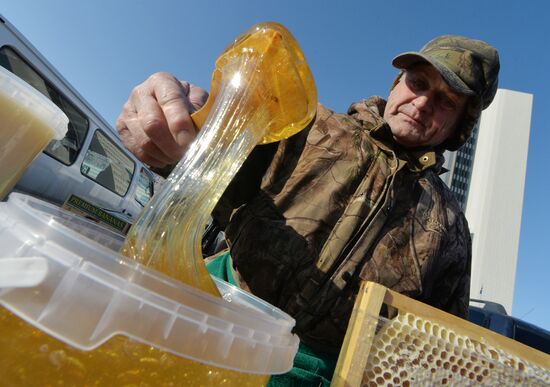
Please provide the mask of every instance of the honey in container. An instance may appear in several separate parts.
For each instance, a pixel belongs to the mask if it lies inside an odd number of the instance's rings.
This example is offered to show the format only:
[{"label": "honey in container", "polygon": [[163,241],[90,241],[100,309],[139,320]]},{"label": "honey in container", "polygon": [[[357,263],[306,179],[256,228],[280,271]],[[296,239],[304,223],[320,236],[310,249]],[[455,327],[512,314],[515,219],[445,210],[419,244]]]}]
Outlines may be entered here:
[{"label": "honey in container", "polygon": [[0,66],[0,200],[4,198],[13,187],[31,162],[46,146],[52,139],[62,139],[67,130],[68,119],[63,112],[48,99],[28,84],[7,70]]}]

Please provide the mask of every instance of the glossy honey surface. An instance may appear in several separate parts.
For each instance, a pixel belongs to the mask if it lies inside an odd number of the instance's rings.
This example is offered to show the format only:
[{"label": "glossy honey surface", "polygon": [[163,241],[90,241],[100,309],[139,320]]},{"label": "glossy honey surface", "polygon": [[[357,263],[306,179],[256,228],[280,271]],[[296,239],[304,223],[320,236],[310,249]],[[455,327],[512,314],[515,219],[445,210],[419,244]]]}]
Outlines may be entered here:
[{"label": "glossy honey surface", "polygon": [[93,351],[83,351],[73,348],[33,327],[0,306],[0,386],[170,386],[261,386],[267,383],[269,376],[247,374],[214,367],[179,357],[144,344],[139,343],[122,336],[116,336]]}]

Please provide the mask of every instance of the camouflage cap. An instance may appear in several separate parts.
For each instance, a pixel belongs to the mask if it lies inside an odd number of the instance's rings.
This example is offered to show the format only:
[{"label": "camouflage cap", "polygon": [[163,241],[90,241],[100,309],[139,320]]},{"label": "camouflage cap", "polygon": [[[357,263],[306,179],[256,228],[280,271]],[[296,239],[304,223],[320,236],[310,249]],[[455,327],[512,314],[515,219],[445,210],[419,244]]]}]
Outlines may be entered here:
[{"label": "camouflage cap", "polygon": [[455,35],[445,35],[436,38],[427,43],[419,52],[407,52],[399,55],[393,59],[392,64],[399,69],[406,69],[423,62],[428,63],[438,70],[441,75],[452,88],[459,93],[471,96],[461,123],[456,134],[443,145],[448,149],[454,150],[461,146],[469,137],[473,128],[483,109],[487,108],[495,96],[498,86],[498,75],[500,67],[499,58],[497,50],[485,42]]}]

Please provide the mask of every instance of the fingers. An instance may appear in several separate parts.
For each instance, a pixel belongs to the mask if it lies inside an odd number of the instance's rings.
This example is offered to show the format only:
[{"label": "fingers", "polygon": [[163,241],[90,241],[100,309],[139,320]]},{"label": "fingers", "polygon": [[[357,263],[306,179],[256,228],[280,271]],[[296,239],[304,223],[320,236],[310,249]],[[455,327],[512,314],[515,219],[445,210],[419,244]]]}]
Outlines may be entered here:
[{"label": "fingers", "polygon": [[183,88],[188,91],[187,94],[189,100],[193,108],[193,112],[199,110],[206,102],[208,98],[208,93],[202,88],[185,81],[182,81]]},{"label": "fingers", "polygon": [[[189,115],[190,104],[183,92],[180,83],[173,77],[164,73],[156,73],[146,81],[145,87],[137,87],[132,93],[131,100],[135,107],[139,128],[135,127],[136,131],[142,130],[145,136],[169,159],[173,162],[178,161],[189,144],[195,137],[196,131]],[[144,142],[143,146],[148,145],[148,148],[155,148]]]},{"label": "fingers", "polygon": [[128,149],[140,160],[151,166],[162,167],[168,164],[173,164],[174,160],[168,157],[162,150],[158,148],[142,129],[141,124],[137,117],[137,114],[128,101],[123,110],[116,123],[116,127],[120,137],[124,145]]},{"label": "fingers", "polygon": [[[155,132],[159,130],[161,125],[163,130],[167,127],[172,137],[170,144],[168,140],[164,143],[160,143],[154,142],[161,148],[168,146],[167,152],[171,152],[174,146],[179,152],[180,158],[183,149],[184,151],[196,135],[197,131],[190,117],[190,113],[194,110],[180,82],[174,77],[168,74],[163,73],[159,73],[152,76],[154,88],[154,95],[158,107],[160,111],[155,113],[154,119],[159,121],[153,121],[149,116],[148,128],[152,131],[151,136],[154,136]],[[152,102],[148,100],[144,102]]]},{"label": "fingers", "polygon": [[141,160],[152,166],[159,167],[177,163],[196,135],[197,131],[189,114],[201,106],[207,98],[207,93],[202,89],[186,82],[181,82],[169,74],[165,73],[156,73],[134,89],[117,120],[116,127],[125,146]]}]

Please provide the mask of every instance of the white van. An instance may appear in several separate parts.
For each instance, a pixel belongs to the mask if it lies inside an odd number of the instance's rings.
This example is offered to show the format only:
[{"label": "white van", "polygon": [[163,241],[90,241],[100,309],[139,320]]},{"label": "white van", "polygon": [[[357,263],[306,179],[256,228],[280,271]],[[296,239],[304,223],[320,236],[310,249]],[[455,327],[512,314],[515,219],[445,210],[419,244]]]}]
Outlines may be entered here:
[{"label": "white van", "polygon": [[120,231],[124,232],[141,211],[153,194],[156,176],[144,165],[123,147],[115,131],[53,67],[21,33],[0,15],[0,65],[4,67],[24,80],[48,97],[65,112],[69,119],[67,136],[59,141],[52,141],[30,166],[16,186],[15,190],[33,195],[74,210],[88,217],[107,224]]}]

